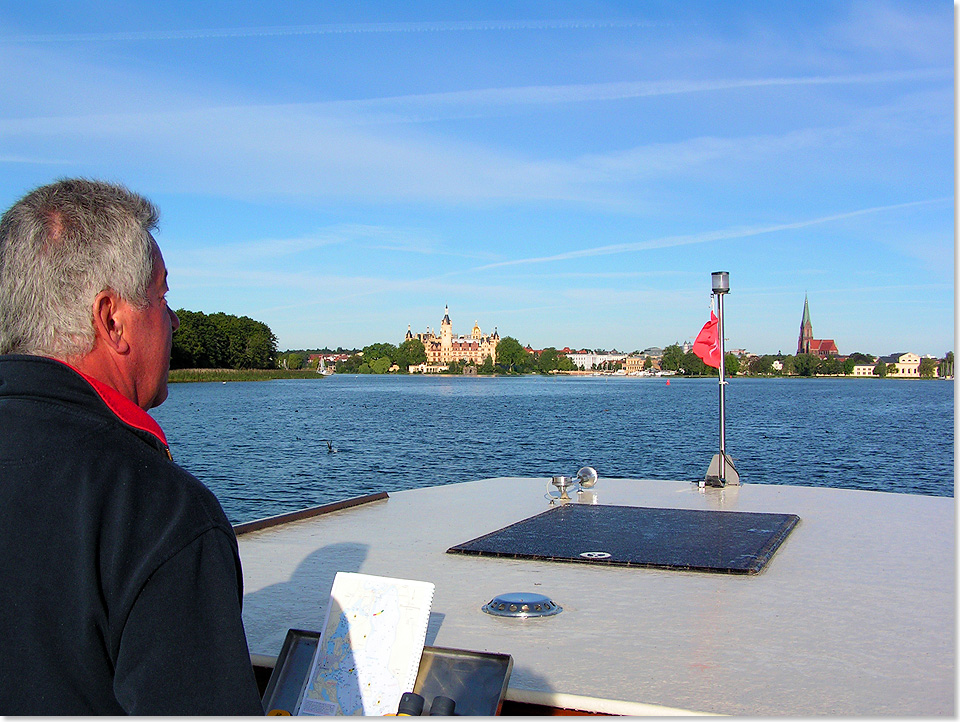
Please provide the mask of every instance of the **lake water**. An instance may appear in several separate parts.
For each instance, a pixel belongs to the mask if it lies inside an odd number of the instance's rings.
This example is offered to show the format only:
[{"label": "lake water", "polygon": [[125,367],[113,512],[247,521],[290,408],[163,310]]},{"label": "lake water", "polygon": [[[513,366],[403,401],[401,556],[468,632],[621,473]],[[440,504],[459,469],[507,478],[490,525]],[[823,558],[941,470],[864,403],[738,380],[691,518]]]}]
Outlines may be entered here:
[{"label": "lake water", "polygon": [[[242,522],[377,491],[390,491],[503,476],[575,475],[580,466],[594,466],[602,477],[701,480],[718,445],[718,382],[709,379],[613,377],[479,377],[334,375],[323,379],[235,383],[172,384],[167,402],[151,412],[165,430],[175,460],[214,490],[232,523]],[[726,387],[726,446],[743,482],[837,487],[946,496],[954,494],[954,391],[952,382],[863,379],[734,379]],[[328,452],[328,439],[337,453]]]}]

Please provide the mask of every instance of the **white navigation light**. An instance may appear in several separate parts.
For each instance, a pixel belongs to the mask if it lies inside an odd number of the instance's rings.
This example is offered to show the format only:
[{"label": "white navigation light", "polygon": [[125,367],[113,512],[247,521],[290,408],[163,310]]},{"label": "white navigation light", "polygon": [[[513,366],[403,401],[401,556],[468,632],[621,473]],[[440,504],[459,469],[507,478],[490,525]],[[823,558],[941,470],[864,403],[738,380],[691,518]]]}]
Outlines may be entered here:
[{"label": "white navigation light", "polygon": [[729,273],[725,271],[712,272],[712,289],[714,294],[721,294],[728,293],[730,289],[729,282]]}]

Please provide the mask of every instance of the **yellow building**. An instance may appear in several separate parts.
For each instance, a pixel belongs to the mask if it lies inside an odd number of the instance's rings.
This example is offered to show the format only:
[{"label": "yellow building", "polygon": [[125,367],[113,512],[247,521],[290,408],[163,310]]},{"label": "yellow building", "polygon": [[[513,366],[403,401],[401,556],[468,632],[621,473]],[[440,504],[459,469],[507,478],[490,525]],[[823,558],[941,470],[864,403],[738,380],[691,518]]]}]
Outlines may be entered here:
[{"label": "yellow building", "polygon": [[644,369],[644,365],[647,358],[643,356],[627,356],[624,360],[624,368],[627,374],[640,374]]},{"label": "yellow building", "polygon": [[919,355],[911,352],[905,352],[882,357],[879,360],[887,363],[888,375],[903,378],[919,378],[919,368],[921,359]]},{"label": "yellow building", "polygon": [[492,361],[496,361],[496,348],[500,338],[496,330],[491,335],[484,335],[476,322],[470,336],[454,336],[452,332],[452,324],[449,317],[449,310],[446,306],[439,336],[429,330],[424,333],[413,334],[409,327],[404,340],[417,339],[423,343],[426,354],[427,364],[447,364],[457,361],[466,361],[480,366],[488,355]]},{"label": "yellow building", "polygon": [[895,354],[878,358],[876,362],[869,364],[858,364],[854,366],[853,376],[874,376],[874,367],[881,362],[886,364],[888,377],[905,378],[919,378],[919,368],[921,359],[919,355],[911,352]]}]

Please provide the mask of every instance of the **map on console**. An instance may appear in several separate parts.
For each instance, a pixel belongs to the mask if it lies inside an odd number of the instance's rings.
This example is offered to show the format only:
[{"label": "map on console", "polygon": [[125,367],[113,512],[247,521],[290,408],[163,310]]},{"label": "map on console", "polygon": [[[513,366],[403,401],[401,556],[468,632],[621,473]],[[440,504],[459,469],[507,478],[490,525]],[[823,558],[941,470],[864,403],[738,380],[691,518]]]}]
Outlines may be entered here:
[{"label": "map on console", "polygon": [[301,698],[298,715],[382,715],[396,713],[402,692],[413,690],[424,645],[434,587],[433,583],[372,576],[356,573],[338,572],[335,578],[320,639]]}]

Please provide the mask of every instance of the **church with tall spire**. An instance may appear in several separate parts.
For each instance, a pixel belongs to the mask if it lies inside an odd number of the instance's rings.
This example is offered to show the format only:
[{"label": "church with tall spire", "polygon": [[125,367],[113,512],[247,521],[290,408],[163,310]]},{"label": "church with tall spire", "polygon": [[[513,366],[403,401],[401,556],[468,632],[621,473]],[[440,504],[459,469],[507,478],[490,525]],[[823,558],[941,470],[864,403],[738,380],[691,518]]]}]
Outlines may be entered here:
[{"label": "church with tall spire", "polygon": [[808,299],[805,293],[804,307],[799,334],[797,354],[811,354],[823,358],[840,355],[834,339],[814,339],[813,334]]}]

